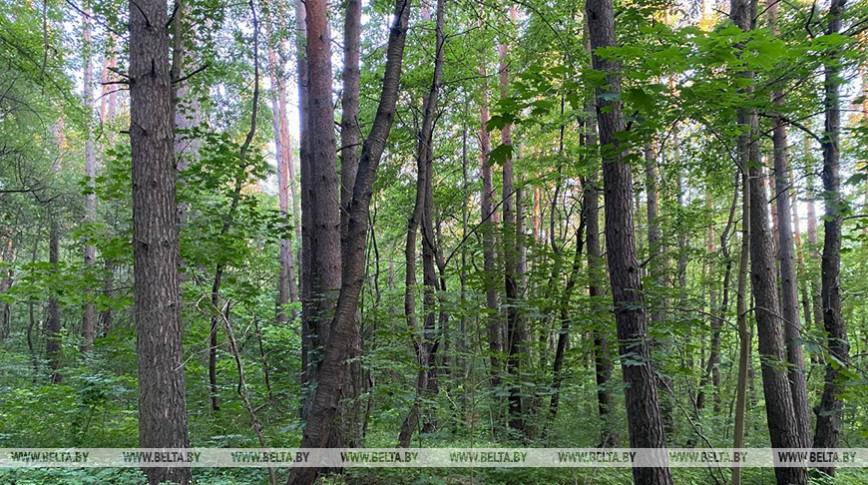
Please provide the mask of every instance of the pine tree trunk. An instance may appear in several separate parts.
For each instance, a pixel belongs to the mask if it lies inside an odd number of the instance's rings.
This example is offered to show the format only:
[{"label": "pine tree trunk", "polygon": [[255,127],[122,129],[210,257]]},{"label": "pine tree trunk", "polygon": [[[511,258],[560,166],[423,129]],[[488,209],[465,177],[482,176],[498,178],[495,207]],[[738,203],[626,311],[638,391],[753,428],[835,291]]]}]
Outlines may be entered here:
[{"label": "pine tree trunk", "polygon": [[[301,224],[297,224],[296,231],[301,231],[300,270],[300,297],[302,305],[302,313],[301,317],[302,331],[300,382],[302,391],[300,411],[301,418],[305,419],[309,410],[311,394],[311,385],[314,381],[315,371],[313,364],[313,348],[316,331],[310,318],[313,308],[312,289],[313,266],[312,253],[313,217],[309,198],[301,195],[300,202]],[[296,0],[296,26],[297,78],[299,106],[299,146],[300,184],[302,188],[309,183],[312,176],[308,144],[309,95],[309,73],[306,50],[307,36],[305,0]]]},{"label": "pine tree trunk", "polygon": [[308,303],[302,307],[306,314],[310,343],[307,366],[308,387],[318,382],[318,371],[324,346],[330,340],[331,326],[341,282],[341,255],[339,181],[337,174],[336,145],[334,131],[334,112],[332,98],[332,71],[330,51],[331,43],[327,4],[320,1],[305,2],[307,82],[305,124],[306,133],[303,137],[302,194],[303,233],[308,229],[301,249],[308,254],[302,258],[310,261]]},{"label": "pine tree trunk", "polygon": [[[342,263],[341,288],[334,317],[331,322],[331,336],[326,342],[318,374],[317,384],[312,396],[300,447],[305,448],[321,448],[327,446],[337,412],[335,404],[340,401],[347,375],[346,362],[355,344],[354,337],[358,332],[354,329],[360,294],[365,275],[365,257],[372,191],[377,169],[395,116],[406,35],[411,7],[407,0],[396,0],[394,22],[390,30],[386,53],[387,58],[380,101],[369,135],[364,142],[354,189],[349,222],[347,228],[347,260]],[[292,485],[310,485],[316,480],[316,468],[297,467],[292,469],[288,483]],[[326,11],[327,4],[319,0],[309,0],[305,3],[308,9],[315,7],[318,16]]]},{"label": "pine tree trunk", "polygon": [[[803,353],[799,305],[799,296],[793,239],[793,223],[791,217],[788,156],[787,151],[787,131],[783,119],[776,115],[773,119],[773,147],[774,177],[776,190],[773,194],[778,217],[777,230],[778,253],[780,274],[782,316],[784,321],[790,383],[799,438],[800,447],[807,447],[811,441],[811,422]],[[767,0],[769,21],[773,33],[777,35],[778,11],[778,4],[776,0]],[[773,92],[771,96],[773,104],[784,105],[784,93]]]},{"label": "pine tree trunk", "polygon": [[[779,302],[773,237],[770,229],[759,142],[758,116],[755,109],[739,108],[738,113],[738,123],[746,131],[739,136],[738,145],[741,167],[748,168],[750,201],[750,226],[751,278],[757,324],[759,349],[768,426],[772,446],[776,448],[800,448],[800,442],[791,389],[786,369],[787,355]],[[745,0],[732,0],[730,9],[733,22],[744,31],[752,31],[755,15],[755,5]],[[804,484],[808,482],[805,468],[780,468],[774,468],[779,485]],[[740,76],[753,81],[754,75],[750,72],[740,72]],[[751,94],[753,88],[748,88],[744,93]]]},{"label": "pine tree trunk", "polygon": [[[839,82],[838,52],[833,52],[826,64],[824,84],[825,96],[825,129],[822,142],[823,154],[823,179],[825,215],[824,222],[824,238],[821,269],[821,292],[824,327],[827,335],[829,354],[826,370],[824,391],[818,408],[816,430],[813,446],[819,449],[829,449],[837,447],[841,435],[843,402],[841,398],[843,387],[841,380],[842,369],[849,364],[849,343],[842,314],[840,285],[841,245],[841,232],[842,226],[840,182],[840,154],[839,141],[840,131]],[[833,0],[830,7],[827,34],[832,36],[840,31],[846,0]],[[830,475],[835,473],[834,466],[820,467],[820,471]]]},{"label": "pine tree trunk", "polygon": [[[139,380],[139,446],[145,448],[183,448],[188,446],[184,369],[178,271],[178,239],[175,166],[173,152],[173,119],[172,84],[169,66],[168,6],[166,0],[138,0],[130,5],[130,134],[132,158],[134,286]],[[152,485],[165,481],[189,483],[191,471],[187,468],[145,468],[145,474]]]},{"label": "pine tree trunk", "polygon": [[[636,255],[632,203],[632,176],[630,166],[623,161],[624,154],[616,135],[624,130],[624,121],[621,114],[619,65],[608,59],[602,59],[594,53],[592,60],[594,69],[605,72],[608,86],[596,88],[596,106],[603,166],[606,247],[608,251],[608,261],[620,352],[622,356],[636,362],[632,365],[622,365],[623,378],[626,385],[625,393],[630,446],[634,448],[665,448],[665,438],[647,332],[646,310],[642,292],[641,272]],[[586,8],[592,53],[599,48],[615,47],[616,43],[613,5],[611,0],[588,0]],[[638,468],[633,468],[634,483],[646,485],[671,484],[672,480],[668,467]]]},{"label": "pine tree trunk", "polygon": [[[266,34],[269,40],[267,52],[271,85],[270,93],[272,108],[272,121],[275,145],[275,155],[277,166],[278,198],[280,214],[289,221],[295,218],[294,207],[292,207],[292,181],[289,175],[293,165],[292,148],[287,115],[287,101],[285,76],[279,61],[283,54],[282,41],[278,41],[276,47],[271,39],[273,34],[270,23],[266,23]],[[298,301],[298,290],[295,279],[295,262],[291,239],[281,238],[279,245],[279,253],[280,269],[278,277],[278,294],[276,303],[277,323],[285,323],[296,316],[286,314],[287,303]],[[284,2],[279,2],[277,12],[272,15],[281,17],[286,14]]]}]

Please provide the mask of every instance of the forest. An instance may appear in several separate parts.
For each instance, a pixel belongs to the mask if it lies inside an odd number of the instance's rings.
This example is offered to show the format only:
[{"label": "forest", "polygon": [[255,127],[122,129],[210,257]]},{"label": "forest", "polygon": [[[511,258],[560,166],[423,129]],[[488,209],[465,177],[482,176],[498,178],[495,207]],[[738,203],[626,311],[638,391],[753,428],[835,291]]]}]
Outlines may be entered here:
[{"label": "forest", "polygon": [[[863,450],[868,461],[868,1],[855,0],[0,0],[0,450],[57,449],[744,449]],[[868,484],[868,468],[820,463],[777,466],[476,467],[156,466],[57,467],[12,465],[0,458],[0,484],[621,484]]]}]

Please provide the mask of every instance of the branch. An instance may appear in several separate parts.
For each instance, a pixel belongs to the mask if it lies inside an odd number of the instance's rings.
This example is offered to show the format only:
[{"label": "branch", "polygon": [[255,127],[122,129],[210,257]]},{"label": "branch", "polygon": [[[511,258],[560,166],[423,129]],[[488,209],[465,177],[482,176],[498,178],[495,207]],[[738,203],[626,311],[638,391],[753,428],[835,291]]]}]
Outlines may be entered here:
[{"label": "branch", "polygon": [[138,4],[135,0],[130,0],[130,3],[140,12],[146,23],[146,25],[149,29],[151,27],[151,23],[149,19],[143,10]]},{"label": "branch", "polygon": [[812,40],[816,37],[810,27],[812,21],[816,11],[816,0],[812,2],[809,18],[806,20],[804,27]]},{"label": "branch", "polygon": [[782,121],[795,127],[798,128],[813,138],[817,141],[822,144],[823,140],[818,135],[808,128],[800,123],[794,120],[785,117],[778,114],[773,115],[759,112],[757,114],[762,117],[769,118],[778,118]]},{"label": "branch", "polygon": [[120,37],[126,37],[128,34],[119,32],[110,27],[107,22],[104,22],[83,10],[70,0],[63,0],[70,6],[79,13],[89,19],[93,19],[97,23],[103,27],[108,31]]},{"label": "branch", "polygon": [[207,63],[188,74],[172,81],[172,84],[180,83],[207,69],[211,65]]}]

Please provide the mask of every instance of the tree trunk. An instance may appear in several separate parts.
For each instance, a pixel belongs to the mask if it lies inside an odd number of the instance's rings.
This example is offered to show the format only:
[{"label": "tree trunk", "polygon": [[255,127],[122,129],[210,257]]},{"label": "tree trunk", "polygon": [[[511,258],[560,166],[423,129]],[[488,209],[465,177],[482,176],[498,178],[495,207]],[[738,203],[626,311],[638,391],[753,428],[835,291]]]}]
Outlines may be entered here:
[{"label": "tree trunk", "polygon": [[[808,241],[808,251],[815,268],[821,266],[821,261],[818,238],[818,223],[815,202],[816,193],[813,186],[813,176],[808,176],[808,183],[807,219]],[[810,287],[812,314],[815,325],[820,326],[823,321],[823,307],[821,293],[821,275],[816,274],[811,278]],[[806,153],[808,153],[810,144],[806,143]]]},{"label": "tree trunk", "polygon": [[[524,432],[524,421],[522,409],[521,382],[520,372],[522,340],[523,333],[519,308],[518,275],[518,253],[516,245],[516,230],[514,177],[512,156],[508,154],[503,163],[503,208],[502,242],[504,261],[504,266],[506,329],[507,373],[509,377],[508,392],[508,426],[518,432]],[[499,71],[500,96],[503,100],[509,96],[508,47],[502,40],[499,46]],[[501,144],[512,146],[511,125],[507,123],[501,130]],[[517,17],[517,9],[513,6],[510,10],[510,20],[514,23]]]},{"label": "tree trunk", "polygon": [[551,423],[556,417],[560,399],[560,392],[563,379],[562,370],[565,353],[569,338],[570,320],[568,307],[575,287],[580,268],[582,249],[582,231],[585,227],[584,220],[587,215],[587,207],[585,207],[580,226],[576,233],[576,249],[571,269],[561,301],[560,312],[560,320],[561,324],[557,339],[555,354],[552,367],[553,379],[551,389],[551,395],[548,418]]},{"label": "tree trunk", "polygon": [[[611,385],[613,366],[609,344],[609,333],[604,325],[602,316],[607,312],[603,302],[605,273],[603,253],[600,244],[598,167],[594,166],[589,176],[581,181],[583,189],[582,206],[585,212],[588,290],[591,314],[596,322],[592,329],[594,366],[597,389],[598,412],[600,420],[600,447],[612,446],[618,441],[616,432],[610,422],[610,414],[614,407]],[[601,154],[597,140],[597,131],[595,98],[590,96],[585,105],[584,114],[585,126],[583,132],[585,146],[593,147],[592,155],[596,160]],[[583,27],[583,41],[586,52],[590,55],[591,51],[587,19]]]},{"label": "tree trunk", "polygon": [[798,191],[795,185],[794,169],[791,169],[789,173],[789,183],[792,188],[791,203],[790,202],[792,220],[791,224],[793,229],[797,274],[797,279],[800,283],[799,288],[801,297],[802,313],[804,316],[804,324],[803,328],[811,328],[812,324],[812,313],[810,293],[810,281],[808,277],[804,259],[802,239],[800,227],[800,219],[798,209]]},{"label": "tree trunk", "polygon": [[349,220],[350,205],[352,201],[352,193],[358,168],[360,131],[359,112],[360,82],[360,64],[361,0],[348,0],[346,4],[346,15],[344,29],[343,87],[341,98],[341,106],[342,110],[340,126],[341,184],[340,192],[341,210],[341,236],[343,243],[343,254],[346,250],[347,227]]},{"label": "tree trunk", "polygon": [[[800,447],[807,447],[811,441],[811,421],[808,401],[799,310],[799,296],[793,240],[793,222],[791,218],[789,174],[787,147],[787,131],[783,119],[776,115],[773,119],[773,150],[775,190],[773,194],[778,215],[777,234],[781,292],[781,309],[784,322],[790,383],[799,438]],[[767,0],[768,17],[773,34],[778,35],[778,2],[774,0]],[[771,96],[774,105],[784,105],[784,95],[780,92],[773,92]]]},{"label": "tree trunk", "polygon": [[[89,16],[86,10],[83,16],[83,25],[84,48],[86,57],[83,78],[83,98],[86,115],[87,137],[85,143],[85,174],[88,190],[85,203],[85,223],[91,224],[95,222],[96,216],[96,199],[93,191],[96,175],[96,157],[93,124],[93,116],[94,102],[92,81],[93,73],[93,58]],[[85,290],[82,324],[82,352],[86,354],[92,352],[95,332],[95,313],[93,300],[94,291],[88,286]],[[85,237],[84,256],[84,264],[88,270],[92,270],[96,256],[96,248],[89,239]]]},{"label": "tree trunk", "polygon": [[[411,437],[416,430],[422,417],[422,399],[431,397],[431,391],[436,389],[435,353],[439,342],[435,334],[435,294],[436,290],[435,251],[432,219],[433,215],[433,134],[443,69],[444,41],[443,27],[445,0],[438,0],[436,9],[436,38],[434,71],[431,87],[423,104],[423,116],[421,130],[418,135],[416,154],[417,162],[417,182],[414,209],[408,224],[407,241],[405,252],[406,271],[404,308],[409,328],[413,334],[413,343],[418,363],[416,397],[407,418],[403,421],[398,439],[400,447],[409,448]],[[423,306],[424,320],[421,332],[417,322],[415,305],[416,283],[417,233],[421,225],[422,231],[423,286]]]},{"label": "tree trunk", "polygon": [[[351,354],[357,330],[352,328],[356,323],[356,314],[365,273],[365,256],[372,190],[377,168],[395,115],[400,81],[404,47],[410,11],[409,0],[396,0],[394,22],[390,30],[386,53],[387,58],[380,100],[370,133],[364,142],[350,208],[350,217],[347,228],[347,260],[343,262],[340,293],[336,311],[332,323],[331,336],[326,342],[322,361],[320,365],[317,384],[313,394],[300,446],[304,448],[318,448],[325,447],[329,439],[337,409],[335,403],[340,401],[347,374],[346,365],[347,356]],[[309,467],[292,468],[288,483],[292,485],[310,485],[316,480],[316,469]],[[320,0],[308,0],[306,4],[308,9],[315,7],[319,15],[325,12],[326,3]]]},{"label": "tree trunk", "polygon": [[[312,253],[313,217],[309,197],[300,197],[301,224],[296,226],[297,235],[300,226],[301,235],[300,280],[301,284],[300,293],[302,308],[302,333],[300,381],[302,391],[300,411],[301,418],[305,419],[308,413],[315,371],[313,363],[313,348],[316,333],[310,316],[313,311],[312,286],[313,266]],[[300,183],[302,187],[309,183],[312,176],[308,144],[309,95],[309,73],[306,50],[307,36],[305,0],[296,0],[296,40],[299,110],[299,147]]]},{"label": "tree trunk", "polygon": [[[767,419],[772,446],[776,448],[799,448],[801,442],[796,420],[791,389],[786,369],[787,355],[779,309],[777,275],[772,234],[769,228],[768,212],[758,136],[758,117],[755,109],[739,108],[738,113],[738,123],[745,131],[739,136],[738,145],[741,167],[749,169],[750,223],[751,281],[755,303],[759,346]],[[753,30],[756,4],[745,0],[732,0],[730,12],[733,22],[745,32]],[[805,468],[780,468],[774,468],[779,485],[803,484],[808,482]],[[753,82],[754,75],[750,72],[742,72],[738,75]],[[749,87],[743,92],[749,95],[754,91]]]},{"label": "tree trunk", "polygon": [[[287,100],[285,74],[279,61],[283,55],[282,41],[278,41],[276,47],[272,39],[273,33],[270,27],[266,31],[270,43],[267,52],[271,85],[272,120],[276,153],[279,210],[289,225],[290,218],[295,219],[292,182],[290,174],[293,169],[292,149],[287,112]],[[278,277],[278,295],[276,303],[277,323],[286,323],[296,315],[287,315],[286,304],[298,301],[298,290],[295,278],[295,260],[292,248],[292,239],[281,237],[279,249],[280,270]],[[277,6],[277,13],[272,15],[272,20],[276,17],[282,18],[286,13],[285,4],[281,1]]]},{"label": "tree trunk", "polygon": [[[495,228],[493,202],[494,192],[490,157],[491,145],[490,135],[486,126],[490,118],[488,105],[489,101],[488,82],[483,80],[480,106],[480,131],[479,136],[482,185],[481,203],[481,218],[480,227],[482,235],[483,253],[483,280],[486,294],[487,324],[487,331],[490,355],[490,382],[493,393],[499,392],[501,380],[501,371],[500,354],[503,349],[500,327],[500,322],[497,291],[495,275],[496,270],[494,232]],[[482,60],[478,69],[482,79],[487,79],[487,73]],[[495,413],[496,420],[500,420],[500,410],[499,399],[495,398],[498,403]]]},{"label": "tree trunk", "polygon": [[[178,238],[175,165],[173,154],[173,118],[172,85],[169,66],[168,6],[166,0],[138,0],[130,5],[130,135],[132,156],[134,285],[139,379],[139,446],[145,448],[183,448],[188,446],[182,333],[178,271]],[[187,468],[145,468],[145,472],[151,485],[166,481],[189,483],[191,471]]]},{"label": "tree trunk", "polygon": [[[332,99],[332,75],[328,5],[322,1],[305,2],[307,84],[306,89],[306,113],[302,113],[306,131],[303,149],[307,160],[302,163],[302,188],[303,220],[303,236],[309,244],[303,242],[302,249],[310,263],[307,282],[309,286],[308,303],[304,306],[310,341],[307,366],[308,386],[317,383],[323,347],[329,341],[331,329],[330,323],[334,313],[341,281],[341,249],[339,187],[334,129],[334,111]],[[312,404],[309,399],[305,398],[306,406]]]},{"label": "tree trunk", "polygon": [[[116,115],[117,94],[109,83],[112,80],[110,75],[111,69],[117,69],[116,46],[116,38],[115,34],[111,34],[110,39],[112,43],[109,54],[105,57],[101,77],[102,87],[101,91],[99,115],[102,123],[107,124],[114,123]],[[115,129],[109,129],[107,135],[108,147],[114,146],[115,133]],[[106,145],[101,142],[100,148],[104,149]]]},{"label": "tree trunk", "polygon": [[[0,275],[0,294],[6,293],[12,288],[14,280],[14,264],[17,258],[18,244],[17,240],[19,236],[11,235],[3,251],[2,260],[8,268]],[[11,331],[11,302],[0,302],[0,343],[4,339],[8,337]],[[15,226],[20,218],[16,215]]]},{"label": "tree trunk", "polygon": [[[32,382],[36,384],[39,373],[39,358],[33,342],[33,330],[36,326],[35,307],[36,302],[32,294],[28,302],[28,313],[29,321],[26,333],[26,339],[29,352],[31,356],[31,362],[34,372]],[[40,240],[42,236],[42,228],[40,224],[37,228],[34,238],[31,254],[31,268],[35,267]],[[30,269],[30,277],[34,278],[33,269]]]},{"label": "tree trunk", "polygon": [[[646,147],[644,153],[645,163],[646,209],[648,248],[648,273],[656,284],[655,293],[662,291],[665,285],[665,273],[662,262],[663,258],[663,251],[660,245],[661,234],[659,218],[658,187],[659,173],[658,175],[656,142],[651,142]],[[665,306],[662,302],[654,305],[650,317],[650,325],[660,324],[665,317]]]},{"label": "tree trunk", "polygon": [[[829,354],[827,359],[824,391],[817,412],[816,432],[813,444],[814,448],[823,449],[836,448],[841,434],[843,402],[840,395],[843,391],[842,370],[849,365],[849,343],[842,314],[840,281],[842,217],[841,213],[840,172],[840,154],[839,139],[840,133],[839,76],[838,58],[841,54],[836,51],[831,54],[825,66],[824,90],[825,94],[825,128],[822,141],[824,204],[826,213],[824,219],[824,238],[821,271],[821,291],[824,327],[827,335]],[[846,0],[832,0],[829,13],[828,36],[840,32]],[[823,473],[834,476],[835,466],[819,467]]]},{"label": "tree trunk", "polygon": [[714,217],[715,213],[711,188],[706,186],[706,206],[709,216],[707,243],[707,256],[709,263],[709,298],[710,331],[711,329],[707,366],[704,371],[696,401],[696,407],[699,411],[704,407],[705,393],[704,389],[710,376],[713,388],[714,414],[720,413],[720,397],[719,393],[720,381],[720,338],[725,312],[717,307],[716,270],[715,260],[716,256],[716,246],[714,226]]},{"label": "tree trunk", "polygon": [[[105,59],[102,74],[102,95],[100,99],[100,119],[105,125],[110,125],[116,120],[117,96],[114,90],[110,90],[111,86],[107,84],[110,80],[110,68],[117,68],[116,47],[113,43],[110,53]],[[105,276],[103,287],[103,295],[109,303],[113,292],[115,263],[107,257],[104,262]],[[100,314],[100,334],[106,336],[113,324],[114,314],[112,306],[110,302]],[[114,147],[115,129],[109,129],[107,139],[109,147]],[[101,144],[101,149],[105,149],[105,145]],[[112,34],[112,42],[114,42],[114,34]]]},{"label": "tree trunk", "polygon": [[[623,161],[624,154],[616,135],[624,130],[624,121],[621,114],[619,65],[611,60],[601,58],[594,53],[592,60],[594,69],[606,74],[608,86],[596,88],[596,103],[603,167],[606,247],[608,251],[608,261],[621,357],[635,361],[633,365],[622,365],[623,378],[626,385],[625,393],[630,446],[634,448],[665,448],[664,431],[647,333],[646,314],[641,282],[641,270],[637,261],[633,225],[632,194],[632,176],[630,166]],[[615,47],[616,43],[613,5],[611,0],[588,0],[586,8],[592,53],[599,48]],[[668,467],[638,468],[633,468],[634,483],[646,485],[671,484],[672,480]]]},{"label": "tree trunk", "polygon": [[[748,321],[748,301],[747,286],[750,252],[750,222],[751,206],[749,182],[749,175],[745,172],[741,176],[743,191],[742,238],[738,272],[736,309],[737,317],[737,330],[739,338],[738,370],[736,388],[736,398],[734,414],[733,448],[743,448],[747,405],[748,375],[751,362],[751,341],[752,337]],[[741,485],[741,467],[733,467],[731,477],[732,485]],[[748,158],[742,154],[740,158],[743,162]]]},{"label": "tree trunk", "polygon": [[[62,347],[62,337],[61,335],[62,327],[58,297],[56,289],[51,288],[48,303],[48,317],[46,327],[46,355],[49,367],[52,371],[51,380],[52,383],[60,383],[62,380],[62,376],[59,372]],[[50,271],[57,276],[58,271],[59,255],[59,230],[57,222],[54,215],[50,215],[49,259]],[[52,280],[57,281],[55,276]]]}]

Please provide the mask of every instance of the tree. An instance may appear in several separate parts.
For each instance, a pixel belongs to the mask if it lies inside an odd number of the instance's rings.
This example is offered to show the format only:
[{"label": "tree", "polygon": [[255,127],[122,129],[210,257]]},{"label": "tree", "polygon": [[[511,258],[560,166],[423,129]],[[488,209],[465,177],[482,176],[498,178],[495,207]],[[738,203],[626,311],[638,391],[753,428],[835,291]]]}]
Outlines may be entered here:
[{"label": "tree", "polygon": [[[178,240],[173,123],[172,80],[170,74],[167,2],[163,0],[139,0],[130,3],[130,59],[129,63],[132,167],[133,235],[135,310],[139,380],[139,445],[144,448],[184,448],[188,446],[187,421],[178,271]],[[151,485],[166,481],[190,482],[190,469],[174,467],[170,468],[147,468],[145,472]]]},{"label": "tree", "polygon": [[[817,413],[816,431],[813,444],[814,448],[825,449],[835,448],[839,442],[842,426],[841,415],[843,404],[841,399],[843,374],[841,370],[849,364],[849,343],[842,314],[841,290],[840,286],[842,207],[840,172],[840,117],[839,92],[840,54],[838,50],[833,50],[824,61],[824,84],[825,128],[821,144],[823,152],[823,163],[822,178],[824,191],[823,196],[825,209],[823,246],[821,272],[821,292],[824,327],[827,335],[829,354],[826,364],[825,385]],[[833,0],[829,8],[827,35],[839,34],[846,0]],[[834,475],[835,467],[830,466],[819,468],[823,473]]]},{"label": "tree", "polygon": [[[288,109],[285,74],[280,62],[284,53],[284,42],[276,37],[275,28],[271,27],[266,30],[269,38],[268,51],[269,74],[271,85],[272,120],[276,151],[279,209],[284,217],[293,221],[294,226],[298,225],[296,214],[295,173],[292,151],[292,142],[289,131]],[[284,323],[290,319],[284,307],[289,303],[298,301],[298,289],[295,276],[295,260],[291,239],[283,238],[280,243],[279,257],[281,269],[278,279],[278,295],[276,303],[278,310],[278,321]],[[276,21],[287,14],[284,1],[279,1],[276,6],[272,5],[271,21],[267,26],[276,24],[282,28],[283,22]]]},{"label": "tree", "polygon": [[[330,436],[336,412],[335,403],[339,401],[346,377],[345,369],[347,358],[351,353],[357,331],[353,328],[364,275],[365,256],[373,182],[395,114],[403,57],[404,46],[410,11],[408,0],[397,0],[394,9],[395,14],[386,50],[386,63],[383,86],[376,114],[369,133],[363,145],[350,210],[347,232],[347,259],[343,264],[341,288],[329,338],[325,342],[323,357],[319,369],[316,389],[313,394],[301,443],[301,447],[324,447]],[[293,468],[289,478],[289,484],[312,484],[317,476],[315,468]],[[325,15],[326,3],[317,1],[306,3],[308,18],[312,15],[311,8],[318,10],[317,15]],[[315,20],[308,23],[308,43],[311,36],[311,27],[317,24]],[[308,129],[312,129],[313,123],[303,125]],[[312,94],[307,106],[314,103]],[[312,108],[308,114],[315,119]],[[309,63],[310,75],[314,67]],[[328,45],[326,36],[323,42]]]},{"label": "tree", "polygon": [[[407,448],[420,420],[422,409],[421,400],[436,392],[436,351],[440,343],[436,333],[434,312],[436,281],[434,254],[436,250],[433,229],[433,183],[433,139],[439,92],[442,80],[445,37],[443,30],[445,0],[437,0],[435,25],[436,37],[434,71],[430,89],[423,103],[423,117],[416,150],[417,173],[416,196],[413,211],[408,223],[407,238],[405,250],[406,272],[404,307],[409,327],[413,334],[413,344],[419,367],[416,388],[416,397],[408,414],[402,424],[398,440],[399,446]],[[420,225],[422,229],[424,322],[421,330],[418,325],[415,306],[417,245],[416,240]]]},{"label": "tree", "polygon": [[[743,131],[739,137],[738,144],[742,170],[747,170],[749,178],[751,283],[756,307],[757,330],[768,425],[772,446],[776,448],[798,448],[801,444],[801,438],[795,415],[794,402],[786,368],[787,357],[780,313],[772,235],[768,225],[767,202],[763,180],[758,133],[758,117],[756,109],[741,106],[738,110],[738,122]],[[756,5],[744,0],[732,0],[730,9],[732,21],[745,33],[753,30]],[[804,468],[775,468],[778,484],[798,484],[807,483],[807,474]],[[749,71],[741,71],[738,76],[751,80],[755,74]],[[747,88],[746,93],[751,94],[753,89]]]},{"label": "tree", "polygon": [[[787,145],[787,128],[779,115],[773,119],[773,147],[775,199],[778,217],[777,228],[778,253],[780,276],[781,315],[784,323],[787,354],[787,360],[790,366],[789,376],[800,446],[807,447],[811,440],[810,426],[811,422],[808,401],[804,360],[802,348],[802,336],[800,319],[798,282],[796,272],[793,238],[793,223],[788,215],[792,213],[791,204]],[[778,3],[768,1],[768,15],[772,33],[778,33]],[[772,100],[774,104],[781,105],[786,101],[782,92],[772,92]]]},{"label": "tree", "polygon": [[[83,15],[83,34],[86,59],[83,77],[83,95],[86,111],[87,139],[85,149],[85,174],[88,186],[92,191],[97,167],[92,119],[94,103],[92,79],[93,75],[93,60],[90,24],[87,11]],[[83,306],[82,327],[82,352],[87,353],[92,351],[95,331],[95,323],[96,319],[94,305],[92,301],[92,291],[88,288],[85,293],[87,298]],[[86,195],[86,211],[85,222],[92,223],[96,221],[96,201],[95,194],[91,192]],[[96,259],[96,249],[89,241],[85,241],[84,256],[85,267],[93,267]]]},{"label": "tree", "polygon": [[[642,292],[641,273],[636,256],[632,202],[632,174],[629,166],[623,159],[625,150],[617,136],[624,131],[624,122],[621,113],[619,67],[617,63],[598,54],[597,49],[616,46],[613,4],[610,0],[589,0],[586,5],[593,68],[606,74],[605,85],[596,88],[596,110],[603,167],[603,180],[606,247],[621,359],[623,378],[627,386],[625,390],[630,446],[634,448],[665,448],[663,424],[647,333],[647,321]],[[638,484],[672,484],[672,479],[668,467],[633,468],[634,481]]]}]

